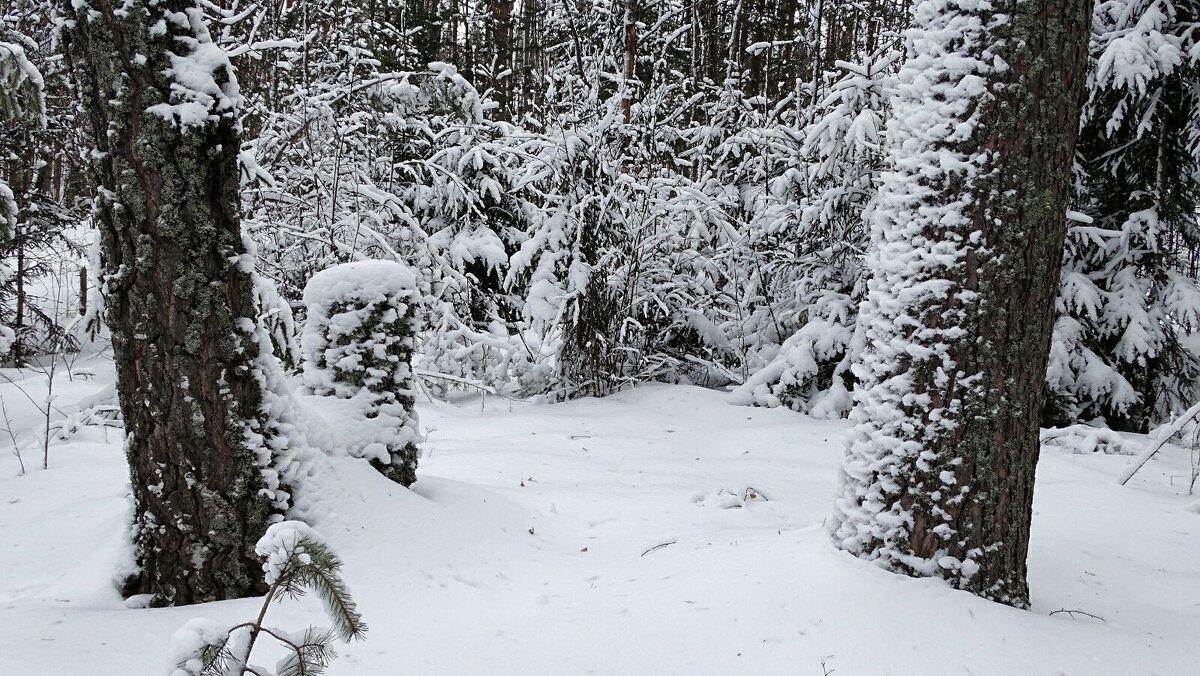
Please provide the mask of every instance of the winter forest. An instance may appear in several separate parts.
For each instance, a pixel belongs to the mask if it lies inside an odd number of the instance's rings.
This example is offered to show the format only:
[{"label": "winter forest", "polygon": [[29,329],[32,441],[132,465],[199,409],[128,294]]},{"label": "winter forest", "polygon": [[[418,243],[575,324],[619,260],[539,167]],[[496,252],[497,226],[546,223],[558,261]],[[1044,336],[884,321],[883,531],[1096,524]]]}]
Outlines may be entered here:
[{"label": "winter forest", "polygon": [[0,0],[0,674],[258,676],[449,674],[1159,674],[1200,672],[1200,0]]}]

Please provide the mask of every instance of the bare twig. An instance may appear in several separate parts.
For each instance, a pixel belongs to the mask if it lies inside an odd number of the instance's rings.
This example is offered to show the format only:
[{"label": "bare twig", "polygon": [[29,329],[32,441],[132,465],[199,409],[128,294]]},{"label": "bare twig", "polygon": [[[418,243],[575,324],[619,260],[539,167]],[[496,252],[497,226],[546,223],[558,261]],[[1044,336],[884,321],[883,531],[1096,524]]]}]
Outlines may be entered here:
[{"label": "bare twig", "polygon": [[643,557],[648,554],[659,549],[675,544],[679,541],[677,540],[671,540],[656,545],[644,551],[640,556]]},{"label": "bare twig", "polygon": [[20,451],[20,446],[12,429],[12,422],[7,412],[3,399],[0,397],[0,413],[3,417],[5,422],[5,429],[13,445],[13,453],[18,459],[20,466],[20,475],[25,475],[26,471]]},{"label": "bare twig", "polygon": [[1106,622],[1105,618],[1081,610],[1073,609],[1059,609],[1049,613],[1050,617],[1058,613],[1066,613],[1073,618],[1077,614],[1099,620],[1103,622]]}]

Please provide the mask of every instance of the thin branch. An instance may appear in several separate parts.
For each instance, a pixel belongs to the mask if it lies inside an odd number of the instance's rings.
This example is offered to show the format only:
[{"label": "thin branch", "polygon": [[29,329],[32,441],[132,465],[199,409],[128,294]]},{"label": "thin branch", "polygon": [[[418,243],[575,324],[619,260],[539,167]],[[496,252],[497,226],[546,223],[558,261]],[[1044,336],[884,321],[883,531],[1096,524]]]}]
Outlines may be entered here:
[{"label": "thin branch", "polygon": [[1081,610],[1073,609],[1067,609],[1063,608],[1051,612],[1047,615],[1052,616],[1058,613],[1066,613],[1072,617],[1077,614],[1099,620],[1103,622],[1106,622],[1105,618]]},{"label": "thin branch", "polygon": [[643,557],[648,554],[659,549],[661,549],[671,545],[676,544],[679,540],[671,540],[656,545],[644,551],[639,557]]}]

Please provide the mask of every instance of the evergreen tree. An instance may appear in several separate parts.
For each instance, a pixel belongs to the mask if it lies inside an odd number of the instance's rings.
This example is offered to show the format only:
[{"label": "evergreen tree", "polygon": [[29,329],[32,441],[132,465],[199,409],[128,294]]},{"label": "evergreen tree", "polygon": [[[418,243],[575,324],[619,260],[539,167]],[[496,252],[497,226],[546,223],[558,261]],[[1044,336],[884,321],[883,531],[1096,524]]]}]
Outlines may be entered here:
[{"label": "evergreen tree", "polygon": [[[172,636],[173,660],[177,666],[170,676],[308,676],[321,674],[336,656],[332,646],[335,638],[348,642],[363,637],[367,628],[340,574],[342,562],[327,544],[303,522],[285,521],[271,525],[254,549],[264,559],[265,581],[268,586],[257,618],[231,627],[209,618],[193,618]],[[312,627],[293,633],[263,624],[270,606],[282,599],[296,599],[309,591],[319,596],[333,628],[327,629]],[[274,671],[250,661],[261,639],[271,640],[284,649],[286,656],[277,662]]]},{"label": "evergreen tree", "polygon": [[[64,280],[70,286],[74,270],[59,276],[69,257],[80,254],[79,245],[67,237],[67,230],[83,220],[75,198],[80,197],[76,167],[77,149],[73,110],[66,95],[69,84],[60,60],[56,59],[50,41],[51,28],[49,6],[36,0],[22,0],[10,4],[0,19],[0,153],[0,231],[0,262],[7,271],[0,274],[0,323],[11,326],[13,340],[7,357],[19,363],[35,354],[73,346],[73,337],[67,333],[64,319],[73,316],[75,309],[60,295]],[[54,290],[41,295],[33,289],[48,287]]]},{"label": "evergreen tree", "polygon": [[1075,203],[1085,222],[1075,222],[1068,238],[1053,355],[1048,378],[1047,422],[1057,424],[1101,418],[1113,429],[1142,432],[1191,406],[1200,396],[1200,355],[1187,342],[1200,321],[1200,286],[1195,282],[1200,251],[1200,187],[1194,179],[1200,170],[1200,47],[1194,26],[1200,19],[1200,3],[1135,0],[1103,0],[1095,8],[1091,46],[1092,69],[1079,139]]},{"label": "evergreen tree", "polygon": [[867,224],[882,169],[883,128],[895,90],[893,67],[899,55],[889,50],[861,64],[837,61],[841,73],[828,76],[824,96],[800,135],[797,157],[769,183],[748,229],[753,240],[753,264],[760,272],[768,304],[753,316],[765,329],[751,358],[763,365],[734,392],[736,402],[770,406],[784,405],[826,417],[842,416],[850,407],[851,367],[855,354],[857,309],[863,290],[861,256],[867,242]]},{"label": "evergreen tree", "polygon": [[375,468],[390,479],[407,487],[415,481],[421,436],[414,407],[415,390],[411,362],[415,345],[413,320],[418,299],[415,278],[409,270],[395,261],[357,261],[329,268],[314,275],[305,288],[304,299],[309,311],[304,334],[304,382],[317,394],[353,400],[353,411],[339,431],[350,456],[367,458]]},{"label": "evergreen tree", "polygon": [[[5,129],[14,124],[21,128],[44,123],[43,82],[41,75],[27,57],[26,48],[33,42],[24,36],[5,30],[0,38],[16,38],[19,42],[0,42],[0,123]],[[13,190],[5,180],[6,176],[0,173],[0,250],[7,251],[16,243],[18,207]],[[14,271],[9,265],[8,257],[0,258],[0,288],[8,287],[14,280],[20,280],[23,271],[18,263]],[[17,341],[16,331],[0,322],[0,355],[7,355]],[[13,156],[10,161],[25,162],[26,158]],[[21,322],[14,322],[18,327]]]}]

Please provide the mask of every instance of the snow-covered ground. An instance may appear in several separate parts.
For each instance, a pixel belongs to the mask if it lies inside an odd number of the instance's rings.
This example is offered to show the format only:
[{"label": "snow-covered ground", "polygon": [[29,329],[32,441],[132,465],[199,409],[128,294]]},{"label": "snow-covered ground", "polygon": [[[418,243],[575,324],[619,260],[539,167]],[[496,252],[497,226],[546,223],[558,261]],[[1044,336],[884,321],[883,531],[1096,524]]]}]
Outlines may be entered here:
[{"label": "snow-covered ground", "polygon": [[[1200,674],[1200,515],[1189,510],[1187,454],[1170,446],[1125,488],[1112,483],[1130,458],[1046,450],[1040,463],[1030,567],[1034,609],[1020,612],[931,582],[892,575],[833,549],[822,527],[830,509],[845,422],[820,422],[792,412],[731,406],[725,394],[690,387],[646,386],[605,399],[541,407],[496,399],[421,406],[422,425],[431,429],[414,492],[389,483],[361,461],[333,459],[317,528],[346,561],[344,574],[370,628],[365,641],[340,648],[333,675],[452,674],[977,674]],[[252,619],[259,599],[171,609],[126,609],[112,583],[126,560],[127,478],[118,432],[89,427],[51,447],[49,471],[40,470],[40,452],[24,451],[29,474],[18,478],[15,456],[0,456],[0,675],[158,676],[168,673],[169,636],[188,619],[202,615],[232,622]],[[273,609],[267,623],[291,630],[325,622],[316,599],[307,598]],[[95,381],[57,380],[60,407],[102,391],[113,375],[100,360]],[[16,387],[0,379],[0,393],[17,428],[33,428],[38,415]],[[2,371],[39,400],[45,384],[28,372]]]}]

